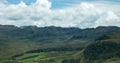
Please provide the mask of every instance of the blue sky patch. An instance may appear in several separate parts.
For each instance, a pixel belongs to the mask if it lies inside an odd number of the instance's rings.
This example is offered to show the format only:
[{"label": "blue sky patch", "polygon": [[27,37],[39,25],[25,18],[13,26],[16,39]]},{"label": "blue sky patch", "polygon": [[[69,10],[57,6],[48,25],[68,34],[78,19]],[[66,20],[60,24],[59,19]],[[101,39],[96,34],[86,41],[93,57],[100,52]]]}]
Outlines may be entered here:
[{"label": "blue sky patch", "polygon": [[[120,1],[120,0],[49,0],[51,3],[52,1],[52,9],[58,9],[70,6],[78,4],[81,2],[87,1],[88,2],[102,2],[103,1],[103,2],[107,1],[108,2],[113,2],[111,3],[115,2],[119,3]],[[28,5],[32,4],[30,3],[35,3],[37,1],[35,0],[7,0],[9,4],[17,4],[21,2],[22,1],[23,1]]]}]

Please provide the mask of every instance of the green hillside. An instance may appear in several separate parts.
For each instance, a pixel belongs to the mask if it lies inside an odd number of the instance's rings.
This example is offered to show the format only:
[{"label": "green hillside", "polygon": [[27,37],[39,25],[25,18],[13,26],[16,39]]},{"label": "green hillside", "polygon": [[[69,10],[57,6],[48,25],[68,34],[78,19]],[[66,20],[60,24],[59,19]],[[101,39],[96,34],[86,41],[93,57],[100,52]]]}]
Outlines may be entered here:
[{"label": "green hillside", "polygon": [[[85,52],[84,50],[85,62],[88,63],[101,63],[99,62],[104,63],[119,63],[120,61],[119,62],[120,58],[120,33],[118,32],[119,33],[115,33],[105,36],[102,37],[107,37],[107,39],[99,40],[98,40],[94,43],[86,47]],[[102,38],[101,36],[100,38]]]}]

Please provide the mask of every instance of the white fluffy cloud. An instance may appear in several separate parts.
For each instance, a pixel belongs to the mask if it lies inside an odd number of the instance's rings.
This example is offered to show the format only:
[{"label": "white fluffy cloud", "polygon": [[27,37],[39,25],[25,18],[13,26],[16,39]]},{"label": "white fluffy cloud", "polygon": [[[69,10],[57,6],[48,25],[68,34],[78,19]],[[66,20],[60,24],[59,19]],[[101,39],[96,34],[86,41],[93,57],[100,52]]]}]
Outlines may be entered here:
[{"label": "white fluffy cloud", "polygon": [[86,2],[82,2],[78,5],[73,6],[65,8],[53,10],[51,10],[51,7],[52,3],[47,0],[37,0],[36,3],[34,3],[28,6],[23,2],[20,3],[16,5],[14,4],[6,4],[2,2],[0,2],[0,24],[6,24],[19,26],[30,25],[36,25],[41,27],[46,26],[54,26],[69,27],[73,27],[88,28],[99,26],[120,26],[120,13],[119,4],[113,4],[113,5],[110,3],[106,3],[90,2],[92,3]]}]

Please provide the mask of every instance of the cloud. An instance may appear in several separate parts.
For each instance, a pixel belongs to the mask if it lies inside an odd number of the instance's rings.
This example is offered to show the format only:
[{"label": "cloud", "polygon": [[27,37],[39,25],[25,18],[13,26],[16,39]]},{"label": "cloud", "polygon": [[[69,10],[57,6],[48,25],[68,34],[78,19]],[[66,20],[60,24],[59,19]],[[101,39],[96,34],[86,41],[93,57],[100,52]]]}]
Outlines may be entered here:
[{"label": "cloud", "polygon": [[30,5],[27,5],[23,2],[22,2],[18,4],[9,4],[1,2],[0,7],[0,24],[6,24],[19,26],[30,25],[34,25],[42,27],[47,26],[54,26],[69,27],[73,27],[88,28],[100,26],[120,26],[120,10],[119,8],[120,4],[116,4],[112,5],[111,3],[107,2],[108,3],[88,2],[81,2],[80,4],[64,8],[53,10],[51,10],[52,3],[48,0],[37,0],[36,2]]},{"label": "cloud", "polygon": [[0,0],[0,3],[6,3],[8,1],[4,0]]}]

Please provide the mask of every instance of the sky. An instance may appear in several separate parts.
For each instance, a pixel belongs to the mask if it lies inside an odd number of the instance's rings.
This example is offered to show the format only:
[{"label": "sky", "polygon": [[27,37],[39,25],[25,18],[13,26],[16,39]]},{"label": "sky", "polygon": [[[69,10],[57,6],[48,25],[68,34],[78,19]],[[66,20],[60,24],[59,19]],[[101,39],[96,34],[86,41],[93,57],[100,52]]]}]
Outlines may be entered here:
[{"label": "sky", "polygon": [[0,0],[0,24],[5,25],[25,26],[29,26],[32,25],[41,27],[48,26],[52,26],[67,27],[71,27],[88,28],[92,28],[100,26],[120,26],[120,0]]}]

